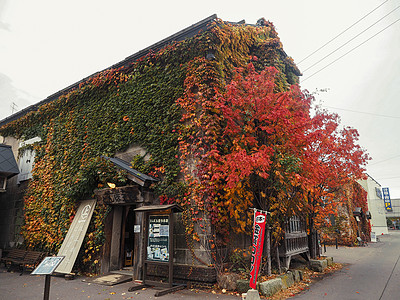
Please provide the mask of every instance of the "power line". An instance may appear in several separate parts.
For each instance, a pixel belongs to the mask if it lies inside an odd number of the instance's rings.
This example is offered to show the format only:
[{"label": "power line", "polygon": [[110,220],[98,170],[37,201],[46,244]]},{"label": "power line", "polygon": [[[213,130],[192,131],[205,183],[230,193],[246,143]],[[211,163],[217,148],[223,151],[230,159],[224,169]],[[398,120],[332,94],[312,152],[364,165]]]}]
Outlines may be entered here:
[{"label": "power line", "polygon": [[385,30],[393,25],[397,22],[400,21],[400,18],[398,19],[386,27],[369,38],[355,47],[350,50],[327,65],[314,73],[307,77],[303,80],[301,81],[303,82],[312,77],[323,70],[331,65],[345,56],[361,46],[376,36],[381,33]]},{"label": "power line", "polygon": [[339,47],[334,50],[327,55],[322,58],[315,63],[310,66],[303,71],[304,72],[305,72],[322,61],[330,56],[348,44],[362,34],[374,26],[392,13],[396,10],[400,8],[400,5],[394,9],[384,16],[368,27],[352,38]]},{"label": "power line", "polygon": [[351,112],[364,114],[376,116],[389,118],[400,119],[400,117],[385,115],[378,114],[367,112],[360,111],[348,109],[334,107],[323,105],[325,107],[340,110],[347,111]]},{"label": "power line", "polygon": [[399,176],[395,177],[391,177],[383,178],[379,178],[379,180],[385,180],[396,179],[400,178]]},{"label": "power line", "polygon": [[369,164],[368,164],[369,166],[379,164],[383,162],[384,162],[400,157],[400,155],[396,155],[396,156],[389,158],[376,162]]},{"label": "power line", "polygon": [[346,32],[357,24],[368,16],[376,10],[390,0],[387,0],[385,1],[377,7],[371,11],[366,15],[357,21],[349,27],[333,38],[326,43],[322,46],[303,59],[298,63],[297,64],[299,65],[304,61],[317,52],[322,49],[340,36]]}]

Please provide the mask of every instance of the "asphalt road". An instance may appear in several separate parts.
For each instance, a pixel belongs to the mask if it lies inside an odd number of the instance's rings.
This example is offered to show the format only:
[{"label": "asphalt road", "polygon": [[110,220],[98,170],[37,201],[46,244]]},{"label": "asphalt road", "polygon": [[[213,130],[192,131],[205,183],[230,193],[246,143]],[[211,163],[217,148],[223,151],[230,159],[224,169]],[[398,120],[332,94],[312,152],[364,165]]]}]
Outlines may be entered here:
[{"label": "asphalt road", "polygon": [[[158,299],[165,300],[192,299],[201,300],[205,299],[236,300],[241,299],[241,297],[231,295],[215,294],[208,292],[187,289],[159,297],[153,297],[158,290],[151,288],[130,292],[127,290],[134,284],[131,282],[124,283],[112,286],[106,286],[88,282],[90,278],[80,277],[70,280],[66,280],[62,277],[56,277],[52,276],[50,283],[50,295],[49,299],[76,300],[87,299],[91,300],[138,299]],[[15,272],[7,272],[2,263],[0,267],[0,300],[42,300],[44,292],[45,276],[33,276],[26,272],[21,276]]]},{"label": "asphalt road", "polygon": [[[400,231],[390,231],[390,235],[380,236],[380,243],[371,243],[365,247],[340,247],[336,249],[332,247],[327,247],[326,255],[334,257],[334,261],[345,264],[343,269],[312,284],[308,290],[292,298],[298,300],[302,299],[351,300],[355,299],[372,300],[400,300]],[[97,299],[108,300],[117,299],[157,299],[153,296],[158,290],[150,289],[128,292],[129,287],[133,285],[131,281],[113,286],[107,286],[90,283],[88,278],[80,277],[73,280],[66,280],[61,277],[51,277],[50,299]],[[21,277],[18,273],[8,273],[2,264],[0,270],[0,300],[19,299],[39,300],[43,298],[45,276],[32,276],[25,272]],[[190,299],[206,299],[237,300],[242,297],[218,294],[186,289],[157,298],[165,300]]]},{"label": "asphalt road", "polygon": [[315,299],[338,300],[351,300],[355,299],[372,300],[396,300],[400,299],[400,231],[389,231],[390,235],[380,236],[380,242],[376,243],[371,243],[364,247],[340,247],[337,249],[334,247],[327,247],[326,255],[334,257],[334,261],[346,264],[343,269],[311,285],[309,290],[292,298],[297,300],[304,299],[311,300]]}]

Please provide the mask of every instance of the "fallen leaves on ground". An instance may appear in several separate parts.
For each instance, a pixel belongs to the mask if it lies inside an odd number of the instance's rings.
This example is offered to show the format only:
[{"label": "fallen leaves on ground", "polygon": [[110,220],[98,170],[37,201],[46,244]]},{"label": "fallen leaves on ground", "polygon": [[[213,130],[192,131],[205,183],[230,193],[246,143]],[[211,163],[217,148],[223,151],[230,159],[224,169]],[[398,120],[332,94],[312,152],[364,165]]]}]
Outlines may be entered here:
[{"label": "fallen leaves on ground", "polygon": [[293,286],[283,290],[273,296],[268,298],[260,297],[264,299],[277,300],[283,300],[291,297],[308,289],[311,284],[324,276],[335,272],[343,268],[343,265],[339,263],[335,263],[331,266],[329,266],[322,272],[316,272],[307,269],[303,270],[303,281],[294,284]]}]

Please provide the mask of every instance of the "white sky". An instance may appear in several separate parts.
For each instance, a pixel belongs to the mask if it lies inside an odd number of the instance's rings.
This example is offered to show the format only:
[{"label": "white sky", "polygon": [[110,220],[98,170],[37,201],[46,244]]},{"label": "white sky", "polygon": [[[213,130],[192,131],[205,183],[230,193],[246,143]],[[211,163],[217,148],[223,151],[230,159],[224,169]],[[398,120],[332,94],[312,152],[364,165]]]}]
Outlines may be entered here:
[{"label": "white sky", "polygon": [[[400,119],[400,21],[380,33],[383,29],[400,18],[400,8],[311,69],[303,71],[361,32],[400,5],[400,0],[353,0],[323,1],[319,0],[245,1],[198,1],[162,0],[144,1],[122,0],[107,1],[99,0],[0,0],[0,120],[10,115],[12,102],[16,104],[18,110],[37,102],[79,80],[105,68],[215,13],[222,19],[228,21],[239,21],[243,19],[252,24],[262,17],[274,23],[287,54],[293,58],[304,74],[301,87],[310,91],[328,88],[328,92],[321,93],[316,97],[332,111],[341,114],[343,124],[357,128],[360,134],[360,144],[369,152],[373,159],[368,167],[368,173],[384,187],[390,188],[392,198],[400,198],[400,136],[398,126]],[[300,64],[301,60],[383,3],[382,6],[319,52]],[[315,75],[307,78],[375,34],[372,39]]]}]

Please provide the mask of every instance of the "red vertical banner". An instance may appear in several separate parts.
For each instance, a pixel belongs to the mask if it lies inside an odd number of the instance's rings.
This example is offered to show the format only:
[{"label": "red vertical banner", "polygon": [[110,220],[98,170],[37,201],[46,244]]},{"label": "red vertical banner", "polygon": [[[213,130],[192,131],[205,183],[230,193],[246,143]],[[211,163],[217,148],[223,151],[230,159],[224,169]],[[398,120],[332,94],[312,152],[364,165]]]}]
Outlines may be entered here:
[{"label": "red vertical banner", "polygon": [[257,281],[258,273],[262,257],[263,246],[265,233],[266,217],[267,212],[256,210],[254,214],[253,240],[252,245],[253,247],[251,260],[250,281],[250,288],[256,289],[256,285]]}]

